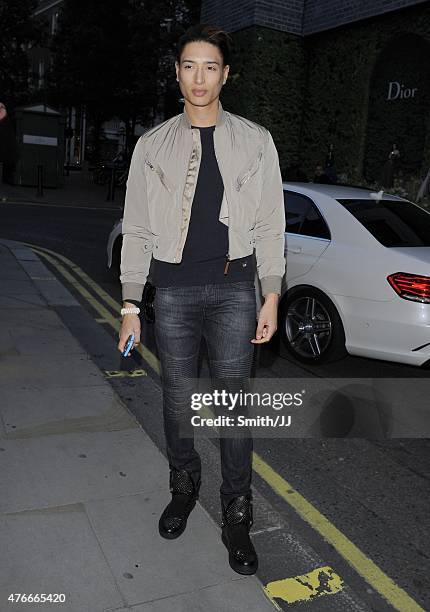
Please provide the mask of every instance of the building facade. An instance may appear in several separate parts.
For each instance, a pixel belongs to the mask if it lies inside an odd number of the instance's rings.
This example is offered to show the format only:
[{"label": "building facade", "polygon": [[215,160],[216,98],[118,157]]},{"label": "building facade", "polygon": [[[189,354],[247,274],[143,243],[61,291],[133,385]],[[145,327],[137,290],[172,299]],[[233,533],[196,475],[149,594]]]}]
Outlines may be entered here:
[{"label": "building facade", "polygon": [[270,3],[262,0],[202,0],[201,22],[218,24],[233,35],[235,49],[228,84],[223,91],[223,103],[227,109],[262,123],[271,130],[278,148],[284,176],[288,176],[289,170],[297,164],[311,177],[316,164],[324,164],[332,145],[337,172],[350,182],[362,180],[378,181],[385,163],[395,143],[400,150],[402,174],[406,177],[417,176],[427,173],[430,162],[430,2],[417,0],[325,0],[274,0]]},{"label": "building facade", "polygon": [[[66,136],[65,145],[65,165],[70,168],[81,168],[89,156],[89,142],[91,138],[91,123],[88,119],[85,104],[58,109],[65,115]],[[30,79],[31,85],[41,103],[47,103],[46,95],[47,79],[52,63],[52,56],[48,47],[37,46],[29,49]],[[125,137],[126,129],[125,124],[119,117],[113,117],[108,121],[104,122],[101,127],[102,137],[100,147],[101,156],[106,159],[113,159],[117,154],[125,149]],[[57,32],[64,0],[39,0],[34,16],[42,19],[46,23],[49,36],[54,36]],[[135,127],[135,136],[137,137],[144,131],[145,127],[137,123]]]}]

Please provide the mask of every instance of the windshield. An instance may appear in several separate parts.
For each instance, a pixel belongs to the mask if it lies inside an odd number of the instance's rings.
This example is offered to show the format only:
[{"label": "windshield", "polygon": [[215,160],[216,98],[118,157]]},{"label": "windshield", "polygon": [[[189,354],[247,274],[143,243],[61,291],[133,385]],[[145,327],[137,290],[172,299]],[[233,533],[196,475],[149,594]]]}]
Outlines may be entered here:
[{"label": "windshield", "polygon": [[415,247],[430,246],[430,214],[417,205],[404,200],[387,200],[383,199],[379,201],[366,199],[339,199],[338,201],[383,245],[387,247]]}]

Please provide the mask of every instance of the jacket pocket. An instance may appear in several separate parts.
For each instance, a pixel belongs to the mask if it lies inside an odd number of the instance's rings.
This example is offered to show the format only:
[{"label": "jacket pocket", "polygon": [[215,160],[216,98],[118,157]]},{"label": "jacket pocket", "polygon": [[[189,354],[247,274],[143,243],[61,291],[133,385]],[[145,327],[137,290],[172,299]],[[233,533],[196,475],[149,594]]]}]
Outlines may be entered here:
[{"label": "jacket pocket", "polygon": [[145,163],[150,169],[153,172],[158,176],[162,184],[166,189],[169,193],[173,194],[175,190],[175,187],[167,177],[165,173],[160,166],[160,165],[150,160],[148,156],[145,159]]},{"label": "jacket pocket", "polygon": [[255,175],[259,168],[262,157],[263,151],[263,147],[261,146],[258,151],[256,156],[255,156],[249,161],[247,163],[244,170],[241,171],[236,180],[236,190],[240,191],[245,184]]}]

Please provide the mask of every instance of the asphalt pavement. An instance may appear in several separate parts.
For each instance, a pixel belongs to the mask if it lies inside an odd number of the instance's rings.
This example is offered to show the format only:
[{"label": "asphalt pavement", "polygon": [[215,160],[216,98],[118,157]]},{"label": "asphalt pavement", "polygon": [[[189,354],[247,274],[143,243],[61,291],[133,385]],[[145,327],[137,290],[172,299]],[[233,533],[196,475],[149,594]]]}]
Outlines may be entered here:
[{"label": "asphalt pavement", "polygon": [[70,170],[68,175],[62,177],[63,183],[59,188],[43,188],[42,195],[38,195],[38,191],[36,186],[11,185],[0,180],[0,203],[11,203],[15,202],[53,205],[58,204],[64,206],[105,208],[122,209],[125,193],[125,185],[115,188],[113,198],[109,197],[109,185],[95,185],[91,172],[86,167],[81,170]]}]

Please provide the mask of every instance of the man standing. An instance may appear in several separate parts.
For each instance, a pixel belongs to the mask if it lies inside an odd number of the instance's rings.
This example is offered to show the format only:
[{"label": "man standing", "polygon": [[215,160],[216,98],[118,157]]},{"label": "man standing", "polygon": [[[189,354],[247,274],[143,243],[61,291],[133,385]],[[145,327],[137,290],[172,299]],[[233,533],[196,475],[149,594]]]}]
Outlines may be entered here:
[{"label": "man standing", "polygon": [[[190,397],[193,381],[198,375],[198,356],[202,336],[206,339],[211,376],[240,388],[250,375],[254,345],[269,342],[277,327],[277,309],[285,267],[284,250],[285,217],[281,176],[277,151],[269,131],[258,124],[224,110],[218,98],[229,73],[230,36],[218,27],[200,24],[189,29],[179,40],[176,61],[176,75],[185,103],[184,112],[147,131],[136,144],[129,173],[123,223],[123,244],[121,260],[121,280],[124,306],[118,348],[121,352],[130,333],[135,333],[135,346],[140,342],[139,304],[151,264],[151,279],[155,287],[155,335],[161,366],[163,390],[163,413],[172,498],[159,519],[159,533],[165,538],[172,539],[182,535],[200,490],[201,463],[192,436],[180,436],[183,426],[190,421]],[[251,481],[252,469],[252,437],[243,433],[220,438],[222,484],[220,489],[222,516],[222,539],[228,550],[230,566],[240,574],[254,574],[258,567],[257,555],[248,534],[253,521]],[[264,300],[256,326],[254,250]]]},{"label": "man standing", "polygon": [[3,164],[10,169],[17,160],[18,158],[18,150],[13,127],[6,109],[4,103],[0,102],[0,183],[2,182],[3,174]]}]

